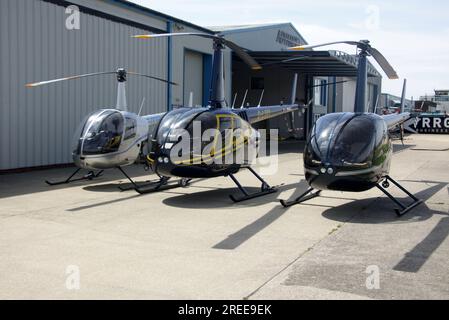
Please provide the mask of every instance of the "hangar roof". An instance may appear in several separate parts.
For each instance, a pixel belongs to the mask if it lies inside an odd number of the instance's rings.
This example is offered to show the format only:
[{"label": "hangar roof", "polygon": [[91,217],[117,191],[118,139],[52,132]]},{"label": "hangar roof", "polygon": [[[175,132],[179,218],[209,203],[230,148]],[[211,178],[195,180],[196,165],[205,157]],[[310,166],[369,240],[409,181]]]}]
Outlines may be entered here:
[{"label": "hangar roof", "polygon": [[[316,76],[330,76],[353,77],[357,76],[357,71],[358,59],[356,56],[347,54],[339,51],[257,51],[248,52],[264,69],[273,66],[277,66],[289,69],[298,73]],[[373,77],[381,77],[381,75],[370,62],[368,65],[368,76]],[[239,58],[234,55],[234,60]]]},{"label": "hangar roof", "polygon": [[258,31],[266,29],[271,29],[277,27],[277,28],[282,27],[290,27],[296,34],[305,45],[307,42],[297,29],[295,28],[293,24],[289,22],[283,23],[276,23],[254,24],[239,25],[219,26],[212,26],[206,27],[213,31],[223,33],[221,34],[228,35],[243,32],[251,32]]},{"label": "hangar roof", "polygon": [[141,13],[161,18],[167,21],[177,22],[201,31],[208,33],[213,33],[213,31],[211,30],[184,20],[171,16],[149,8],[135,3],[127,0],[105,0],[108,2],[118,6],[124,7],[130,10],[135,10]]}]

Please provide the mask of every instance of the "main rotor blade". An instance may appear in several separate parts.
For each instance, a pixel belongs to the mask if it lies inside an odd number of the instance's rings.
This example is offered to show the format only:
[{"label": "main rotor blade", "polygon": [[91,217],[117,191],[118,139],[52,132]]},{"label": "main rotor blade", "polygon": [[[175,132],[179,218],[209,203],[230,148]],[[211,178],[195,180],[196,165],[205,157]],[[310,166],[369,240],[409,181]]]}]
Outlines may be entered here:
[{"label": "main rotor blade", "polygon": [[109,72],[102,72],[92,73],[80,75],[73,76],[57,79],[45,81],[38,82],[34,83],[30,83],[25,85],[27,87],[35,87],[48,84],[64,81],[71,80],[99,75],[114,74],[116,74],[116,71],[113,71]]},{"label": "main rotor blade", "polygon": [[231,49],[247,64],[254,70],[261,70],[262,68],[254,58],[252,57],[239,46],[233,42],[230,41],[225,39],[224,42],[227,46]]},{"label": "main rotor blade", "polygon": [[304,50],[316,48],[326,46],[337,44],[344,44],[353,45],[366,50],[377,62],[386,74],[389,79],[398,79],[399,77],[396,72],[384,56],[376,49],[372,47],[368,43],[353,41],[336,41],[338,42],[333,42],[315,45],[310,45],[291,47],[287,49],[294,50]]},{"label": "main rotor blade", "polygon": [[256,62],[254,58],[253,58],[239,46],[233,42],[226,39],[220,36],[203,33],[187,32],[189,33],[169,33],[157,34],[135,35],[131,37],[141,39],[147,39],[167,37],[180,36],[197,36],[206,38],[219,40],[221,41],[232,50],[246,63],[254,70],[259,70],[263,68]]},{"label": "main rotor blade", "polygon": [[377,62],[381,67],[388,77],[390,79],[399,79],[399,76],[384,56],[376,49],[372,47],[368,47],[367,51]]},{"label": "main rotor blade", "polygon": [[[63,81],[72,80],[88,77],[100,75],[117,74],[117,71],[112,71],[108,72],[102,72],[92,73],[81,75],[73,76],[57,79],[45,81],[43,81],[35,83],[26,84],[26,87],[35,87]],[[127,74],[132,75],[144,77],[151,79],[152,79],[173,85],[178,85],[177,83],[171,82],[161,78],[156,77],[138,73],[134,72],[127,72]]]},{"label": "main rotor blade", "polygon": [[336,41],[338,42],[333,42],[320,44],[314,45],[306,45],[290,47],[287,49],[292,50],[305,50],[322,47],[337,44],[342,44],[355,45],[357,46],[362,43],[355,41]]},{"label": "main rotor blade", "polygon": [[183,36],[199,36],[201,37],[214,39],[215,38],[221,38],[219,37],[211,34],[194,32],[186,32],[182,33],[171,33],[151,34],[137,35],[131,36],[132,38],[143,39],[162,38],[166,37]]},{"label": "main rotor blade", "polygon": [[157,80],[171,85],[175,85],[177,86],[180,84],[173,82],[169,81],[164,79],[152,76],[147,75],[134,72],[127,72],[128,74],[138,76],[145,77],[151,79]]}]

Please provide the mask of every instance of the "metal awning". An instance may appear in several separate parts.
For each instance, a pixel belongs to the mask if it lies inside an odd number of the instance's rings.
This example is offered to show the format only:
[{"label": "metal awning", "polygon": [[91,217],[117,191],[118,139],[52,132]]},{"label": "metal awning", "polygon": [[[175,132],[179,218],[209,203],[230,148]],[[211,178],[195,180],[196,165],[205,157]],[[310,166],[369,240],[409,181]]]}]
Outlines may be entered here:
[{"label": "metal awning", "polygon": [[[358,57],[339,51],[256,51],[248,53],[264,68],[277,67],[286,68],[297,73],[315,76],[338,76],[353,77],[357,76],[357,71]],[[368,65],[368,77],[381,77],[381,75],[370,62]],[[234,60],[239,58],[234,55]]]}]

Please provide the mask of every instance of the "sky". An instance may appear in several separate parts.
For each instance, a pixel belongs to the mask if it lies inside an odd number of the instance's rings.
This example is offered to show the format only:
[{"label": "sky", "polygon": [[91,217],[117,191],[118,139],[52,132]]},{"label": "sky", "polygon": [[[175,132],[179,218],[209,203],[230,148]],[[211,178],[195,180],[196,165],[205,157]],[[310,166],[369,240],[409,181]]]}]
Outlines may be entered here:
[{"label": "sky", "polygon": [[[315,44],[343,40],[354,40],[369,39],[374,47],[381,51],[393,66],[401,78],[408,78],[407,97],[416,99],[425,94],[433,94],[433,89],[449,89],[449,1],[441,0],[387,0],[318,0],[314,1],[294,0],[169,0],[133,0],[133,2],[201,26],[208,26],[291,22],[306,40],[310,44]],[[390,80],[383,74],[382,92],[401,96],[402,80]],[[355,49],[349,46],[341,45],[323,48],[329,50],[339,50],[349,53],[355,53]],[[377,69],[382,70],[374,63]]]}]

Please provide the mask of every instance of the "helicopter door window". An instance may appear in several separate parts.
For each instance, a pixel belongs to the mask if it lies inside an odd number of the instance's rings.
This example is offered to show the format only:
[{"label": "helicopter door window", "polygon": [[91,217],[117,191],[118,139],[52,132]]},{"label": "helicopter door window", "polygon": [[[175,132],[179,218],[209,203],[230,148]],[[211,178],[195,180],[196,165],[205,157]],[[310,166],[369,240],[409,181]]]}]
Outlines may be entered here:
[{"label": "helicopter door window", "polygon": [[125,130],[124,141],[131,139],[136,137],[137,125],[137,124],[136,120],[128,117],[126,117],[125,120],[126,126]]},{"label": "helicopter door window", "polygon": [[[216,147],[214,150],[217,156],[220,156],[225,154],[233,148],[233,138],[232,140],[235,118],[232,116],[223,115],[225,116],[217,116],[218,128],[217,134],[221,135],[221,137],[216,137],[214,142]],[[221,139],[221,145],[217,146],[218,142],[218,139]]]},{"label": "helicopter door window", "polygon": [[221,117],[220,120],[220,130],[224,131],[225,130],[229,129],[233,129],[234,125],[234,117],[230,116],[228,117]]}]

